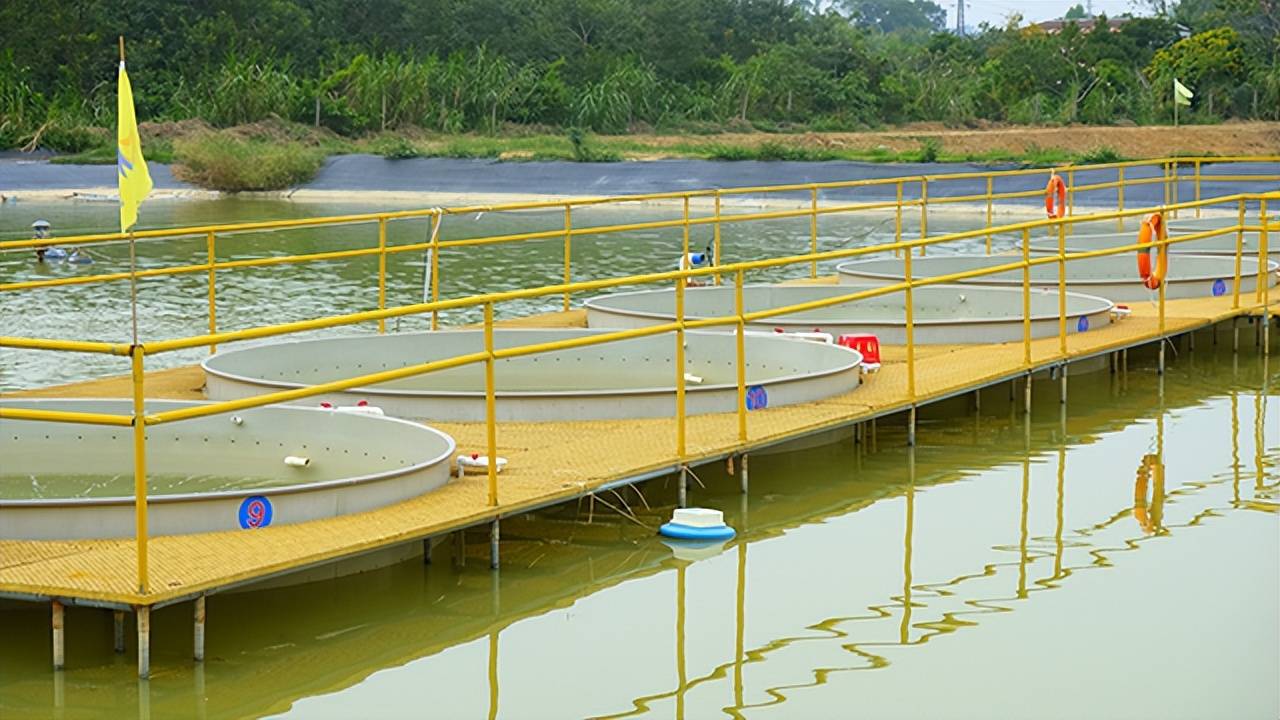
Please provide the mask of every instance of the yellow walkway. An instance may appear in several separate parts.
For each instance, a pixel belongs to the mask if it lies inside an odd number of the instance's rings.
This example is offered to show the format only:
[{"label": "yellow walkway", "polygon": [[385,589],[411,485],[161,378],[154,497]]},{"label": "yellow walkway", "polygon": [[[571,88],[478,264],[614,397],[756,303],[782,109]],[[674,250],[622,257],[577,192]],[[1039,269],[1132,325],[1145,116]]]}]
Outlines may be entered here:
[{"label": "yellow walkway", "polygon": [[[674,423],[673,419],[498,424],[498,449],[511,463],[500,477],[500,507],[486,506],[486,480],[481,476],[456,480],[438,491],[379,510],[344,517],[256,530],[152,538],[149,546],[152,592],[143,597],[135,592],[135,546],[132,540],[48,541],[0,541],[0,592],[36,598],[78,599],[110,604],[149,605],[165,603],[240,583],[458,529],[581,495],[609,484],[676,468]],[[885,348],[884,367],[856,391],[815,403],[753,412],[749,416],[749,441],[745,446],[737,441],[737,419],[733,413],[688,418],[689,464],[906,408],[912,404],[906,395],[906,372],[902,348]],[[988,385],[1024,373],[1021,342],[998,345],[923,347],[917,355],[917,404]],[[1158,337],[1156,310],[1149,304],[1134,304],[1134,315],[1110,326],[1068,337],[1069,356],[1079,358],[1145,343]],[[1247,309],[1232,310],[1230,297],[1167,302],[1165,334],[1177,334],[1251,312]],[[198,398],[202,381],[198,367],[150,373],[147,385],[149,397]],[[29,395],[129,396],[127,379],[108,379],[34,392]],[[484,448],[484,423],[434,423],[457,439],[460,450]],[[1057,365],[1058,337],[1033,342],[1034,366]],[[581,310],[544,319],[564,325],[581,323]]]}]

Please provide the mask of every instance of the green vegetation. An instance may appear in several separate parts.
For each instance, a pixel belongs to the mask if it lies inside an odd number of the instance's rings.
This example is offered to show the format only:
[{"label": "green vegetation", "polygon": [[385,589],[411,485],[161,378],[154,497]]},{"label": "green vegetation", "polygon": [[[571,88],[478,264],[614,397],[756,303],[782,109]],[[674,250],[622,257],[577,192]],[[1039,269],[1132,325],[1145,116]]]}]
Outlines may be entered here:
[{"label": "green vegetation", "polygon": [[270,142],[256,139],[247,139],[224,133],[210,133],[177,140],[174,150],[180,161],[174,170],[180,178],[210,189],[231,192],[278,189],[298,184],[311,178],[323,163],[326,153],[318,148],[287,140]]},{"label": "green vegetation", "polygon": [[[317,152],[363,150],[394,158],[439,155],[608,162],[645,149],[613,135],[657,132],[690,136],[690,142],[661,150],[719,159],[837,160],[951,160],[936,140],[922,139],[917,151],[801,147],[781,135],[789,132],[857,130],[922,121],[967,128],[991,122],[1039,125],[1166,123],[1170,118],[1174,76],[1196,90],[1193,106],[1180,113],[1184,123],[1208,123],[1230,118],[1280,119],[1280,19],[1271,0],[1191,0],[1153,4],[1153,17],[1130,18],[1113,33],[1102,17],[1087,31],[1072,22],[1055,33],[1013,18],[960,36],[943,30],[946,12],[931,0],[838,0],[832,5],[791,0],[233,0],[215,3],[168,3],[157,0],[80,0],[74,3],[7,0],[0,10],[0,148],[51,148],[83,161],[113,161],[115,36],[126,33],[139,118],[164,125],[199,123],[208,131],[272,123],[277,131],[228,145],[240,151],[271,146],[305,148],[295,167],[278,158],[232,182],[203,150],[217,145],[186,132],[146,138],[150,157],[186,164],[193,176],[222,178],[231,186],[257,186],[266,178],[301,177]],[[728,131],[780,133],[778,141],[749,146],[693,138]],[[1017,159],[1046,163],[1051,152],[1030,148]]]}]

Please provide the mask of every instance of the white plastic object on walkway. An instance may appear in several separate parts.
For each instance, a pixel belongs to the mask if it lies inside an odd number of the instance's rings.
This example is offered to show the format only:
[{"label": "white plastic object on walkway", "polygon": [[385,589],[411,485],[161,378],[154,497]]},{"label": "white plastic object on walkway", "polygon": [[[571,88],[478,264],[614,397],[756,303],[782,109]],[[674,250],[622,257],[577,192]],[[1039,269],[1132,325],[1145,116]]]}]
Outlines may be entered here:
[{"label": "white plastic object on walkway", "polygon": [[303,467],[308,467],[310,463],[310,459],[306,457],[296,456],[286,456],[284,459],[284,463],[289,466],[302,468]]},{"label": "white plastic object on walkway", "polygon": [[[489,456],[473,453],[468,455],[467,454],[459,455],[456,460],[459,475],[487,473],[489,465]],[[496,472],[500,473],[505,469],[508,460],[499,456],[496,460]]]},{"label": "white plastic object on walkway", "polygon": [[684,378],[687,383],[694,384],[702,384],[704,380],[701,376],[699,376],[689,373],[685,373]]}]

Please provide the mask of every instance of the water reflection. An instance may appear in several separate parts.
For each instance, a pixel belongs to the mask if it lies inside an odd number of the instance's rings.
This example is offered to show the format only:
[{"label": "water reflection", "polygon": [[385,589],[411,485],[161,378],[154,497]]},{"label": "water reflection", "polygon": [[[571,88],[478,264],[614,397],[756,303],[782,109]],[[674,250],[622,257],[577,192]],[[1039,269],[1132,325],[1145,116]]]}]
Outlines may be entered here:
[{"label": "water reflection", "polygon": [[[585,504],[503,521],[503,570],[493,575],[480,560],[488,548],[479,536],[468,542],[471,563],[443,562],[444,544],[431,565],[412,562],[378,572],[300,587],[210,598],[209,660],[202,666],[190,663],[190,608],[161,609],[156,615],[155,679],[137,685],[129,657],[110,652],[110,614],[71,609],[67,670],[55,680],[47,664],[47,610],[0,610],[0,716],[46,715],[58,701],[66,717],[120,716],[189,717],[398,717],[427,711],[445,717],[755,716],[781,709],[789,717],[834,716],[852,712],[942,717],[955,714],[917,689],[943,672],[956,685],[982,688],[999,678],[1006,688],[989,702],[1024,702],[1036,686],[1071,681],[1096,690],[1058,699],[1060,716],[1087,716],[1106,697],[1118,715],[1221,716],[1186,694],[1212,680],[1242,717],[1267,703],[1259,688],[1278,666],[1266,643],[1241,644],[1238,637],[1267,637],[1278,598],[1256,570],[1276,559],[1275,460],[1275,397],[1266,365],[1245,355],[1234,376],[1226,360],[1172,368],[1162,393],[1146,359],[1136,359],[1128,378],[1074,374],[1069,414],[1048,391],[1030,419],[1021,414],[1021,394],[986,393],[981,408],[947,406],[922,415],[918,448],[905,449],[901,425],[886,420],[856,443],[846,433],[785,453],[752,455],[752,493],[741,496],[736,479],[707,467],[693,501],[722,509],[740,539],[712,558],[677,558],[651,531],[670,511],[675,486],[622,491],[634,517]],[[1149,660],[1124,671],[1134,684],[1165,678],[1165,692],[1139,699],[1112,695],[1103,675],[1128,658],[1125,633],[1158,624],[1142,643]],[[1161,659],[1184,657],[1191,647],[1204,658],[1180,671]],[[1134,516],[1139,503],[1159,533],[1151,535]],[[1153,471],[1138,504],[1137,467]],[[1159,480],[1148,456],[1162,457]],[[1244,587],[1213,574],[1220,567]],[[1017,715],[993,704],[992,715]]]}]

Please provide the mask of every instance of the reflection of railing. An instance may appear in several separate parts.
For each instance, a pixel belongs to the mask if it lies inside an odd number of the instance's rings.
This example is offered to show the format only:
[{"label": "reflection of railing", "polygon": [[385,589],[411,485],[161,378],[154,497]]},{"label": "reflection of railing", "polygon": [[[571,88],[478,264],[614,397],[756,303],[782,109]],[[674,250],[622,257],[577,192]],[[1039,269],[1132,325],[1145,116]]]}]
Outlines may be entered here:
[{"label": "reflection of railing", "polygon": [[[0,347],[106,354],[131,358],[134,408],[131,416],[0,407],[0,418],[133,427],[135,450],[135,504],[139,594],[147,593],[146,427],[378,384],[472,363],[485,363],[487,455],[497,457],[494,365],[497,360],[675,332],[675,455],[679,464],[687,463],[685,388],[683,344],[685,330],[733,325],[736,331],[738,440],[744,449],[748,440],[745,374],[745,325],[775,316],[822,308],[902,291],[906,300],[906,407],[917,402],[913,304],[913,289],[1017,269],[1023,272],[1023,370],[1031,370],[1030,267],[1055,262],[1059,270],[1059,291],[1065,290],[1067,261],[1134,251],[1145,246],[1134,244],[1078,253],[1065,252],[1066,231],[1076,223],[1139,216],[1153,209],[1117,211],[1026,222],[866,247],[816,252],[816,234],[809,254],[592,281],[577,282],[385,308],[386,254],[446,246],[433,232],[431,244],[389,247],[385,243],[385,225],[391,217],[431,216],[438,230],[440,209],[320,220],[297,220],[234,226],[243,229],[279,228],[376,219],[380,226],[378,249],[214,263],[213,237],[218,227],[185,229],[209,234],[209,263],[95,277],[113,279],[208,271],[212,298],[214,269],[377,254],[379,258],[379,309],[269,326],[128,345],[99,342],[0,337]],[[484,351],[253,397],[149,414],[144,411],[144,360],[147,355],[373,321],[384,327],[386,319],[478,306],[484,309]],[[625,285],[674,282],[676,313],[672,322],[557,341],[498,349],[493,345],[494,305],[513,300],[607,289]],[[905,274],[902,282],[788,306],[745,312],[742,296],[746,272],[807,262],[815,273],[817,263],[891,250],[902,251]],[[914,278],[911,269],[913,251],[933,244],[1019,231],[1024,239],[1022,257],[1005,264],[927,278]],[[1280,199],[1280,194],[1242,194],[1157,208],[1160,214],[1226,202],[1238,207],[1240,222],[1236,225],[1156,241],[1159,247],[1237,232],[1233,307],[1240,308],[1240,260],[1244,230],[1260,232],[1259,265],[1255,302],[1264,307],[1269,303],[1267,272],[1268,199]],[[685,317],[684,288],[691,277],[732,275],[735,286],[735,314],[690,320]],[[689,253],[689,226],[714,220],[688,217],[690,197],[728,194],[739,190],[645,196],[683,198],[683,219],[612,227],[608,230],[683,226],[683,254]],[[1027,245],[1032,229],[1056,227],[1059,241],[1058,254],[1032,259]],[[1065,294],[1059,293],[1058,353],[1044,361],[1061,362],[1068,358]],[[1,285],[2,292],[90,281],[80,278]],[[542,233],[452,241],[456,246],[552,236]],[[759,213],[741,218],[795,217],[820,212],[815,203],[806,211]],[[489,466],[488,505],[499,505],[496,467]],[[1259,202],[1259,226],[1243,224],[1246,202]],[[1158,300],[1160,335],[1165,333],[1165,295],[1162,283]],[[79,242],[119,240],[127,236],[112,234],[79,238]],[[0,249],[50,244],[43,240],[0,244]],[[928,181],[957,177],[921,179],[923,222]],[[164,237],[175,231],[143,231],[134,237]],[[573,230],[566,221],[565,238],[599,229]],[[817,187],[799,185],[768,188],[776,192]],[[904,202],[848,207],[895,206],[900,215]],[[995,195],[945,198],[951,202]],[[860,181],[838,185],[844,187],[881,182]],[[1043,171],[1015,171],[1009,174],[1028,174]],[[544,205],[527,204],[507,207],[540,207]],[[1039,191],[1010,196],[1039,195]]]}]

